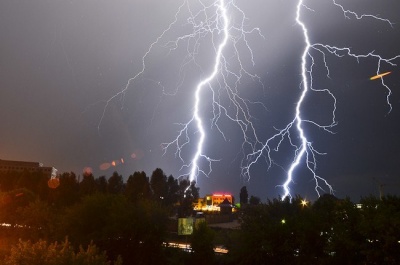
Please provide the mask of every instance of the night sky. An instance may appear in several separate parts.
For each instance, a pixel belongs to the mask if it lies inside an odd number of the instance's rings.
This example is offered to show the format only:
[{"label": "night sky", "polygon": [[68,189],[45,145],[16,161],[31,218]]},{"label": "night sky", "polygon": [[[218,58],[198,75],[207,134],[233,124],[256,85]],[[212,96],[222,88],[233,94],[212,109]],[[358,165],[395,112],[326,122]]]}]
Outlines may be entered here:
[{"label": "night sky", "polygon": [[[0,125],[0,159],[11,160],[36,161],[57,168],[60,173],[70,171],[80,174],[89,168],[95,176],[111,176],[115,170],[125,178],[137,171],[144,171],[150,176],[154,169],[161,168],[168,175],[178,177],[189,172],[171,146],[164,155],[162,143],[172,142],[192,115],[195,86],[212,70],[216,46],[222,35],[199,35],[173,49],[170,42],[194,31],[187,20],[190,16],[187,8],[182,8],[174,25],[150,51],[145,61],[146,68],[142,75],[129,84],[125,93],[117,95],[142,68],[142,59],[151,45],[174,20],[176,12],[183,1],[172,0],[60,1],[7,1],[0,1]],[[315,61],[313,72],[313,89],[328,89],[336,98],[335,126],[332,134],[308,124],[303,127],[314,148],[325,155],[317,156],[317,173],[331,184],[337,197],[349,196],[355,202],[362,196],[379,195],[378,185],[383,184],[385,194],[400,194],[400,67],[382,63],[380,72],[393,71],[383,79],[393,92],[389,98],[392,108],[386,103],[388,91],[379,80],[369,80],[377,71],[378,60],[374,58],[357,59],[345,56],[339,58],[327,53],[328,76],[320,52],[312,51]],[[301,58],[305,45],[302,29],[295,22],[297,1],[250,0],[234,2],[246,14],[245,29],[258,28],[263,36],[254,31],[245,36],[254,56],[254,67],[251,61],[251,54],[242,40],[236,44],[245,70],[260,77],[262,84],[246,75],[237,85],[238,95],[247,100],[257,136],[262,143],[293,120],[297,101],[301,93]],[[250,195],[258,196],[264,201],[284,193],[279,185],[283,183],[289,166],[294,158],[294,148],[286,140],[277,152],[272,151],[274,163],[269,169],[265,160],[252,166],[250,180],[241,176],[243,137],[239,126],[222,114],[215,123],[211,90],[208,85],[202,94],[204,98],[201,108],[207,135],[203,153],[216,160],[208,177],[200,174],[198,180],[201,196],[213,192],[226,192],[238,196],[241,186],[246,185]],[[389,19],[394,25],[368,17],[357,19],[352,15],[344,16],[343,11],[330,0],[304,0],[307,7],[302,9],[301,18],[307,26],[310,42],[349,48],[356,54],[376,53],[388,59],[400,54],[400,0],[365,0],[337,1],[350,10]],[[315,92],[308,94],[302,106],[303,118],[324,124],[332,123],[333,99],[327,93]],[[295,171],[291,192],[313,200],[317,197],[312,175],[306,170],[304,165]],[[234,111],[224,90],[221,77],[211,84],[228,113]],[[195,150],[195,140],[182,149],[181,157],[189,164]],[[238,70],[231,44],[223,53],[232,68]],[[239,23],[241,13],[236,11],[228,15],[233,23]],[[192,13],[199,12],[199,1],[189,0]],[[189,60],[188,52],[196,48],[195,60]],[[196,140],[197,134],[193,125],[189,136]],[[293,129],[291,136],[295,143],[298,139]],[[202,161],[201,167],[208,171],[208,165]],[[214,1],[202,1],[209,6]],[[392,62],[400,64],[400,58]]]}]

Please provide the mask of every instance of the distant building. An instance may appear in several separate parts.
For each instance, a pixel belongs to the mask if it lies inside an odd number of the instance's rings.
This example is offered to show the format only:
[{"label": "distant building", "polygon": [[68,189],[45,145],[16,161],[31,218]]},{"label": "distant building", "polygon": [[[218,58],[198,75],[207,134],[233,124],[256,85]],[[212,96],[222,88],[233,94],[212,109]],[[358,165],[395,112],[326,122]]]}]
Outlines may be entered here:
[{"label": "distant building", "polygon": [[207,195],[203,198],[199,198],[197,203],[194,206],[194,210],[199,211],[210,212],[220,211],[220,206],[224,201],[229,203],[232,204],[234,203],[234,198],[232,195],[228,194],[221,194],[217,193],[219,194],[213,194]]},{"label": "distant building", "polygon": [[44,167],[41,163],[37,162],[14,161],[13,161],[0,159],[0,173],[14,172],[21,173],[25,171],[32,172],[39,172],[44,174],[50,178],[52,178],[56,177],[57,171],[58,170],[53,167]]},{"label": "distant building", "polygon": [[206,204],[209,205],[217,206],[222,203],[226,198],[232,205],[233,203],[233,196],[229,194],[214,194],[210,195],[207,195],[206,198]]}]

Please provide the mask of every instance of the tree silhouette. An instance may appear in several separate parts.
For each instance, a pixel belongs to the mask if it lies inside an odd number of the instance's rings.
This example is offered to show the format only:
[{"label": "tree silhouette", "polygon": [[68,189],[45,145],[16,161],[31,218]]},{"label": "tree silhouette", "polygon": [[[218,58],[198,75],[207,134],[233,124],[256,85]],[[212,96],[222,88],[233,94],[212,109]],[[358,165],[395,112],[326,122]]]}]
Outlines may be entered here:
[{"label": "tree silhouette", "polygon": [[96,182],[93,175],[90,173],[85,173],[84,175],[83,173],[83,178],[81,182],[79,184],[79,192],[81,197],[95,193],[97,191],[97,187]]},{"label": "tree silhouette", "polygon": [[153,199],[158,202],[164,204],[165,202],[164,201],[167,195],[168,190],[167,183],[167,178],[163,171],[159,168],[155,169],[157,170],[154,170],[151,176],[150,181],[150,185],[153,192]]},{"label": "tree silhouette", "polygon": [[122,192],[123,191],[123,187],[124,185],[122,176],[120,175],[115,171],[112,175],[108,180],[107,191],[112,194],[117,194]]},{"label": "tree silhouette", "polygon": [[65,207],[70,206],[79,201],[80,197],[79,196],[79,184],[76,176],[75,173],[71,172],[69,173],[64,173],[59,176],[60,185],[55,189],[51,190],[52,196],[52,203],[59,207]]},{"label": "tree silhouette", "polygon": [[215,234],[213,230],[208,227],[205,221],[197,224],[194,228],[193,233],[191,237],[191,246],[193,251],[191,264],[198,265],[205,265],[212,264],[215,256],[214,251],[214,247],[213,243],[214,243]]},{"label": "tree silhouette", "polygon": [[243,205],[248,204],[248,193],[247,188],[248,187],[244,186],[240,189],[240,196],[239,194],[240,200],[240,204]]},{"label": "tree silhouette", "polygon": [[97,191],[101,192],[102,193],[106,193],[107,191],[107,180],[105,176],[100,176],[100,177],[95,179],[96,187]]},{"label": "tree silhouette", "polygon": [[134,174],[129,176],[124,193],[130,200],[135,202],[140,200],[149,199],[151,198],[151,191],[150,186],[149,179],[146,175],[146,173],[142,171],[143,172],[134,172]]}]

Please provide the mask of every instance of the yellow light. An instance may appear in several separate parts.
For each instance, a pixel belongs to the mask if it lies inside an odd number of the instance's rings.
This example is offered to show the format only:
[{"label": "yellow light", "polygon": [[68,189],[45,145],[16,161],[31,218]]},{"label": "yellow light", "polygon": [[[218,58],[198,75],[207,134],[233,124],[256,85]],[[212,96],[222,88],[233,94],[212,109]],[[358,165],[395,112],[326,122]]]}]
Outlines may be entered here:
[{"label": "yellow light", "polygon": [[390,72],[387,72],[375,75],[375,76],[370,77],[370,80],[375,80],[383,77],[390,74],[392,72],[388,71]]}]

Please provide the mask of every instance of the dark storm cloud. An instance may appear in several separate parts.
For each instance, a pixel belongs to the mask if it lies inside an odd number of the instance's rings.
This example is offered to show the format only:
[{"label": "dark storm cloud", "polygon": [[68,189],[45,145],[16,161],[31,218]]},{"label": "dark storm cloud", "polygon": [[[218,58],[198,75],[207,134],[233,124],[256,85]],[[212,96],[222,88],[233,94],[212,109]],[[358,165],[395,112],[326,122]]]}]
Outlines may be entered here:
[{"label": "dark storm cloud", "polygon": [[[172,140],[179,128],[176,123],[186,122],[191,116],[193,88],[207,70],[209,44],[203,40],[199,62],[203,67],[202,71],[191,63],[185,70],[183,84],[175,97],[162,95],[162,87],[173,92],[180,81],[179,67],[186,53],[184,47],[168,56],[162,47],[156,47],[147,60],[148,71],[134,83],[123,97],[118,97],[110,103],[99,126],[106,100],[123,88],[129,78],[142,69],[141,61],[149,46],[173,20],[180,1],[100,1],[1,1],[0,6],[1,61],[0,68],[0,159],[39,161],[63,171],[81,172],[85,166],[92,167],[96,176],[116,170],[125,176],[142,169],[149,174],[158,166],[168,174],[179,176],[181,164],[172,151],[162,156],[161,143]],[[323,67],[316,71],[314,82],[318,88],[329,88],[337,98],[337,125],[333,135],[311,127],[306,127],[316,148],[327,155],[318,157],[318,173],[331,183],[339,196],[351,195],[354,200],[377,190],[372,178],[382,178],[385,183],[398,183],[400,151],[399,132],[400,101],[398,68],[383,65],[382,70],[395,72],[384,79],[393,90],[391,98],[393,109],[390,114],[386,100],[387,91],[378,83],[367,80],[376,73],[376,59],[359,60],[327,56],[331,79],[327,78]],[[295,104],[300,92],[300,56],[304,47],[301,29],[294,23],[295,1],[236,1],[247,14],[249,28],[260,27],[265,39],[254,34],[247,37],[255,55],[256,68],[251,69],[261,77],[265,86],[264,90],[249,80],[243,81],[241,91],[247,97],[263,101],[269,111],[252,105],[252,109],[257,115],[256,125],[264,133],[259,136],[264,140],[273,133],[272,127],[281,128],[292,120]],[[351,47],[358,53],[366,53],[374,50],[385,56],[400,54],[399,36],[399,1],[341,1],[347,8],[387,18],[395,23],[393,28],[384,23],[369,18],[361,20],[346,19],[341,11],[329,1],[309,0],[304,3],[314,11],[304,9],[302,15],[308,26],[311,41]],[[213,137],[205,148],[213,158],[220,159],[209,178],[201,177],[199,183],[202,194],[215,191],[238,193],[242,185],[247,185],[250,193],[264,198],[277,196],[282,193],[278,186],[285,176],[285,170],[277,166],[266,172],[266,165],[257,165],[249,182],[242,182],[239,168],[240,160],[238,156],[241,138],[237,127],[228,120],[220,120],[227,129],[225,141],[215,127],[208,129]],[[311,95],[303,109],[305,117],[321,121],[329,120],[333,100],[323,95]],[[315,198],[312,177],[303,169],[299,169],[292,187],[295,193]],[[287,145],[275,159],[286,168],[293,158]],[[126,163],[102,172],[99,165],[123,158]],[[183,15],[171,35],[178,35],[188,28]],[[188,149],[185,154],[191,158],[193,149]],[[132,153],[142,154],[132,160]],[[400,187],[389,191],[397,194]]]}]

